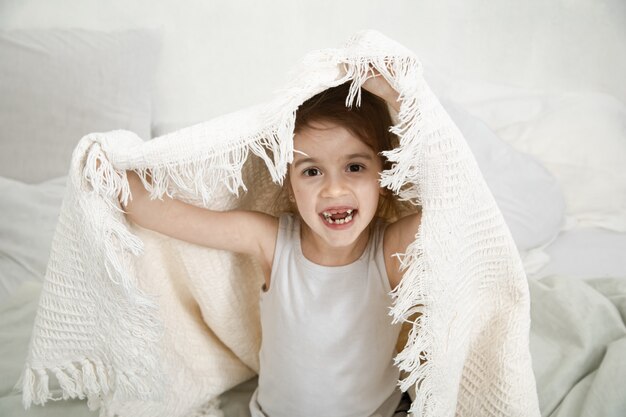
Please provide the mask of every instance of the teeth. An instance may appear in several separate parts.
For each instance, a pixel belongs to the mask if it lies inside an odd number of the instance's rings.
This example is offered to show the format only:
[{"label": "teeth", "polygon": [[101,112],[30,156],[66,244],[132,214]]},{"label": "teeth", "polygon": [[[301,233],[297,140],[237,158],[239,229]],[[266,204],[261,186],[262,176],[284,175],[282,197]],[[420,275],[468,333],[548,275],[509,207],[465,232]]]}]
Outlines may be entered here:
[{"label": "teeth", "polygon": [[332,218],[328,217],[326,217],[326,213],[324,213],[324,219],[330,224],[345,224],[350,222],[351,220],[352,222],[353,217],[351,214],[347,216],[347,217],[343,219],[333,220]]},{"label": "teeth", "polygon": [[[342,211],[339,211],[333,210],[333,213],[329,212],[324,212],[322,213],[327,219],[331,217],[332,214],[340,213]],[[349,216],[352,214],[353,210],[354,209],[349,209],[345,211],[348,215]]]}]

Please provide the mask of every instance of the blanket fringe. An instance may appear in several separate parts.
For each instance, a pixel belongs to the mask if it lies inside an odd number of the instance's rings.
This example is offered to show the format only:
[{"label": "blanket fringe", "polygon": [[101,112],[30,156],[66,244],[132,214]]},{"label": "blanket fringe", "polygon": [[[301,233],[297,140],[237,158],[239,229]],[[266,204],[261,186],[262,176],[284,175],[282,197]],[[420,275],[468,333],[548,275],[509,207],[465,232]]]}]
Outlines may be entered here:
[{"label": "blanket fringe", "polygon": [[[25,409],[29,409],[32,404],[43,405],[48,401],[54,401],[72,399],[87,399],[88,408],[93,411],[101,407],[109,393],[115,391],[115,395],[121,398],[135,399],[152,399],[151,387],[145,383],[145,376],[135,374],[131,372],[118,372],[114,374],[104,366],[103,361],[97,360],[84,359],[76,363],[68,363],[61,367],[51,367],[47,368],[33,367],[27,364],[14,390],[22,392],[22,404]],[[58,382],[61,391],[50,391],[50,376],[54,377]]]},{"label": "blanket fringe", "polygon": [[428,410],[435,408],[433,403],[432,384],[428,378],[433,367],[434,359],[431,354],[436,339],[433,334],[429,309],[430,303],[426,294],[428,285],[427,265],[424,255],[421,227],[417,234],[415,241],[408,246],[405,254],[396,254],[400,261],[400,270],[404,272],[403,278],[396,288],[391,292],[393,303],[389,314],[393,316],[392,323],[409,321],[409,317],[415,316],[410,329],[405,347],[394,357],[394,362],[401,370],[409,374],[399,382],[400,390],[405,391],[414,386],[418,388],[415,400],[412,405],[410,411],[418,416],[423,414],[430,415]]},{"label": "blanket fringe", "polygon": [[[207,207],[214,207],[216,203],[212,199],[219,187],[223,186],[232,194],[239,198],[240,191],[246,192],[247,188],[242,177],[242,169],[249,156],[250,151],[263,160],[274,182],[281,185],[286,174],[288,163],[292,161],[294,116],[277,120],[275,115],[268,114],[264,116],[266,128],[251,137],[223,139],[229,146],[218,148],[207,148],[207,154],[199,153],[193,160],[168,162],[156,167],[136,167],[132,168],[140,177],[144,186],[149,192],[152,199],[160,198],[164,195],[178,198],[186,202]],[[127,184],[126,176],[119,177]],[[165,139],[166,136],[153,140]]]},{"label": "blanket fringe", "polygon": [[[89,410],[94,410],[101,406],[102,397],[109,393],[110,381],[112,377],[101,361],[84,359],[77,363],[68,363],[61,367],[51,367],[47,368],[33,367],[28,362],[14,390],[22,392],[22,404],[25,409],[29,409],[32,404],[43,405],[50,400],[54,401],[72,399],[88,399]],[[62,392],[50,391],[50,375],[57,379]]]},{"label": "blanket fringe", "polygon": [[130,190],[125,171],[115,169],[111,163],[103,148],[102,142],[107,136],[112,134],[128,136],[129,132],[115,131],[108,134],[97,133],[88,135],[83,138],[84,141],[91,145],[86,157],[83,173],[83,179],[92,186],[93,193],[104,197],[110,208],[119,212],[123,212],[117,202],[119,198],[126,206],[130,194]]}]

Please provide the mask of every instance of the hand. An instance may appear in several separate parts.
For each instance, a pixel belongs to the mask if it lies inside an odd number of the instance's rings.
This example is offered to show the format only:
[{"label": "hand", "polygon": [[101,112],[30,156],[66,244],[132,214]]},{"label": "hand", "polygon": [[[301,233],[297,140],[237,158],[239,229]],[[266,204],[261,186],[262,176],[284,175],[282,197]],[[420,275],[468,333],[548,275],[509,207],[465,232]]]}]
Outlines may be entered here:
[{"label": "hand", "polygon": [[370,74],[361,87],[368,91],[385,100],[396,112],[400,112],[400,107],[399,94],[387,81],[376,69],[370,67]]}]

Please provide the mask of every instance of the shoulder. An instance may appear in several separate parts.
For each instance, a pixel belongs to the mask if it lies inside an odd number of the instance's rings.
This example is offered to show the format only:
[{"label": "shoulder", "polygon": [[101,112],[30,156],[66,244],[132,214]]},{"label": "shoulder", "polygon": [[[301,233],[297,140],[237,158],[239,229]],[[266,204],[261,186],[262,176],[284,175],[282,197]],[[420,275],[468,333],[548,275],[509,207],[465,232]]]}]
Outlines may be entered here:
[{"label": "shoulder", "polygon": [[383,245],[383,250],[386,268],[392,290],[398,285],[402,278],[402,274],[400,271],[400,261],[393,255],[397,253],[405,253],[408,246],[413,242],[421,224],[421,217],[422,213],[420,208],[420,210],[404,217],[388,225],[384,232]]},{"label": "shoulder", "polygon": [[413,241],[421,223],[421,217],[422,213],[420,208],[417,212],[408,215],[388,225],[385,231],[385,241],[393,245],[398,251],[404,251],[408,245]]}]

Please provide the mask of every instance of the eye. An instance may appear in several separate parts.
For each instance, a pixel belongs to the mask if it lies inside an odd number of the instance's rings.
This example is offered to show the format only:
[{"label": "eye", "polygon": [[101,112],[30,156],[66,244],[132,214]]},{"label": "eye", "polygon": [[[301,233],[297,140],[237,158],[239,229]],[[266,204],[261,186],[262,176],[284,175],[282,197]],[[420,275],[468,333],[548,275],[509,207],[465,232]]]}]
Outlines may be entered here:
[{"label": "eye", "polygon": [[320,172],[319,169],[315,168],[308,168],[303,171],[304,176],[315,176],[319,175]]},{"label": "eye", "polygon": [[359,172],[365,169],[366,168],[362,165],[358,164],[350,164],[348,168],[350,172]]}]

